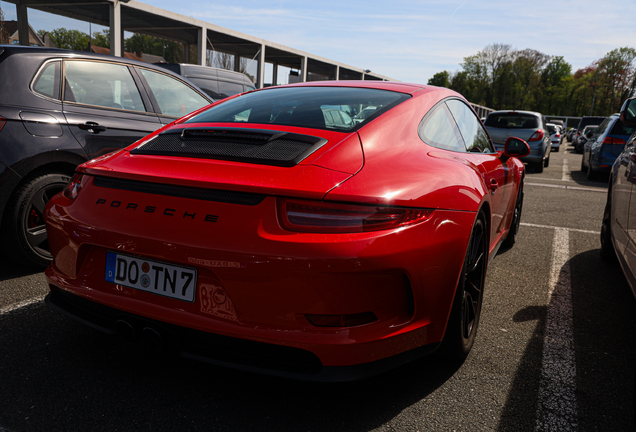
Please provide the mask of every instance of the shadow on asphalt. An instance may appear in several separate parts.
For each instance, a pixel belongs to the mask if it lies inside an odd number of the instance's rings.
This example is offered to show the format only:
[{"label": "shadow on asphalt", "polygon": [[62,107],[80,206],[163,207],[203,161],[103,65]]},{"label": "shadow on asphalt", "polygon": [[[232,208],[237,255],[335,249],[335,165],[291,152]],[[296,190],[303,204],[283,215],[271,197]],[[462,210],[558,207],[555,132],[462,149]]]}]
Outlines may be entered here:
[{"label": "shadow on asphalt", "polygon": [[4,261],[0,267],[0,282],[32,275],[43,272],[43,269],[39,268],[34,268],[12,263],[13,262]]},{"label": "shadow on asphalt", "polygon": [[[636,346],[633,342],[633,334],[636,327],[636,303],[618,264],[607,264],[600,259],[599,250],[590,250],[570,258],[574,334],[574,343],[576,355],[576,391],[578,418],[578,431],[634,431],[634,369],[636,357]],[[502,432],[515,431],[534,431],[535,423],[519,421],[530,411],[537,412],[542,362],[544,330],[547,310],[547,306],[529,306],[518,311],[513,317],[514,322],[537,321],[534,334],[525,350],[503,410],[498,430]]]},{"label": "shadow on asphalt", "polygon": [[18,431],[29,430],[65,431],[72,430],[147,430],[151,431],[198,430],[264,431],[285,430],[321,431],[368,430],[380,427],[436,390],[456,372],[461,365],[445,362],[435,356],[427,357],[377,377],[358,382],[333,385],[301,382],[246,373],[164,355],[152,355],[115,337],[106,336],[68,319],[39,302],[0,316],[0,398],[3,402],[0,412],[0,430]]}]

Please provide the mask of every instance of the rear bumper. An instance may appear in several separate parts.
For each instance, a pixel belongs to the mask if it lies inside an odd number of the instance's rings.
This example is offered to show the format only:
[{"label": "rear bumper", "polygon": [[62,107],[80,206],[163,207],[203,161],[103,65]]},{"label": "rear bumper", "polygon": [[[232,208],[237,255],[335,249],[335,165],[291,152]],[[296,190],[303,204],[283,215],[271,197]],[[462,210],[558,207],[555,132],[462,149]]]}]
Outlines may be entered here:
[{"label": "rear bumper", "polygon": [[389,358],[351,366],[323,366],[318,357],[309,351],[298,348],[247,340],[209,333],[167,323],[128,313],[96,303],[52,286],[52,290],[45,299],[46,304],[72,319],[107,334],[114,335],[118,333],[118,324],[125,323],[134,328],[134,334],[129,334],[127,338],[132,341],[141,339],[144,329],[151,329],[160,335],[163,341],[164,350],[175,350],[183,357],[225,367],[306,381],[341,382],[357,380],[379,374],[431,353],[437,349],[440,344],[428,344]]},{"label": "rear bumper", "polygon": [[[182,327],[207,334],[303,350],[316,356],[321,367],[353,367],[397,356],[440,342],[443,338],[475,215],[471,212],[435,210],[430,219],[415,225],[394,230],[345,234],[295,233],[282,229],[277,218],[276,197],[268,197],[252,206],[137,193],[112,188],[92,188],[88,182],[75,202],[59,194],[50,200],[45,213],[49,242],[54,259],[46,274],[49,285],[101,306],[168,326]],[[184,301],[110,282],[106,277],[108,252],[197,270],[196,287],[193,301]],[[313,316],[349,316],[370,313],[377,318],[357,325],[319,326],[310,321]],[[100,326],[112,333],[114,319]],[[214,215],[216,222],[209,222],[207,215]]]}]

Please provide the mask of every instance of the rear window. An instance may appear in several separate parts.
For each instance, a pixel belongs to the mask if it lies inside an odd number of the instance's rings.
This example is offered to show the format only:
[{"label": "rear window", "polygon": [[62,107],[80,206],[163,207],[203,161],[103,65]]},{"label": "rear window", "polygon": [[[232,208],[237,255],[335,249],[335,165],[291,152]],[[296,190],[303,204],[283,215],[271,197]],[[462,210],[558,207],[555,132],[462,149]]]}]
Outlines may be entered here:
[{"label": "rear window", "polygon": [[619,118],[614,124],[614,125],[611,130],[610,134],[613,135],[631,135],[636,132],[636,127],[628,126],[623,123]]},{"label": "rear window", "polygon": [[506,129],[520,129],[539,128],[539,118],[531,114],[513,113],[492,113],[486,118],[485,126]]},{"label": "rear window", "polygon": [[599,125],[608,117],[582,117],[577,128],[577,130],[583,130],[584,127],[588,125]]},{"label": "rear window", "polygon": [[550,125],[548,123],[547,127],[550,134],[553,134],[557,132],[557,130],[556,126]]},{"label": "rear window", "polygon": [[364,88],[326,87],[298,87],[274,88],[247,94],[212,107],[206,111],[190,119],[185,123],[250,123],[294,126],[345,131],[352,131],[400,103],[408,99],[409,95],[390,91]]}]

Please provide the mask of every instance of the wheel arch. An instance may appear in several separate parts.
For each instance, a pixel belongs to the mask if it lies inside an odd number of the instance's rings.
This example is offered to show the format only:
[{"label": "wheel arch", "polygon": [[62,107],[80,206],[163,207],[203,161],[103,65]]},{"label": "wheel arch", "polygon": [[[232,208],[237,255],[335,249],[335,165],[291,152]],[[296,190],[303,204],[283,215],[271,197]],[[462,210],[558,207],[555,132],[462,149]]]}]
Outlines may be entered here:
[{"label": "wheel arch", "polygon": [[42,154],[21,162],[9,168],[10,173],[4,180],[6,183],[0,191],[0,229],[5,219],[5,213],[7,205],[18,189],[31,180],[36,177],[48,173],[63,173],[72,176],[75,170],[78,165],[87,161],[87,159],[75,153],[67,152],[51,152],[55,154]]}]

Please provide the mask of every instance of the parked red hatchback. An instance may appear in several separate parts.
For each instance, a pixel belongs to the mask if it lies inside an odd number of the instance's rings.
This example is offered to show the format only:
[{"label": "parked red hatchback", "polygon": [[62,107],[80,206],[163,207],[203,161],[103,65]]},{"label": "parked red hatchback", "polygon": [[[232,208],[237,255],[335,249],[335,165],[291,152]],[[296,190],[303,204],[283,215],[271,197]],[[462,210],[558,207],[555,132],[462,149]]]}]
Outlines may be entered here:
[{"label": "parked red hatchback", "polygon": [[52,198],[45,212],[53,263],[45,272],[51,289],[46,303],[80,321],[102,331],[144,341],[154,347],[176,347],[183,356],[227,366],[309,380],[344,381],[379,373],[442,347],[448,355],[464,359],[473,345],[479,321],[487,266],[502,243],[514,244],[522,209],[524,165],[515,157],[529,154],[529,146],[522,140],[510,139],[504,152],[497,153],[476,114],[459,94],[443,88],[389,82],[321,82],[269,88],[230,98],[182,118],[123,150],[81,165],[65,192]]}]

